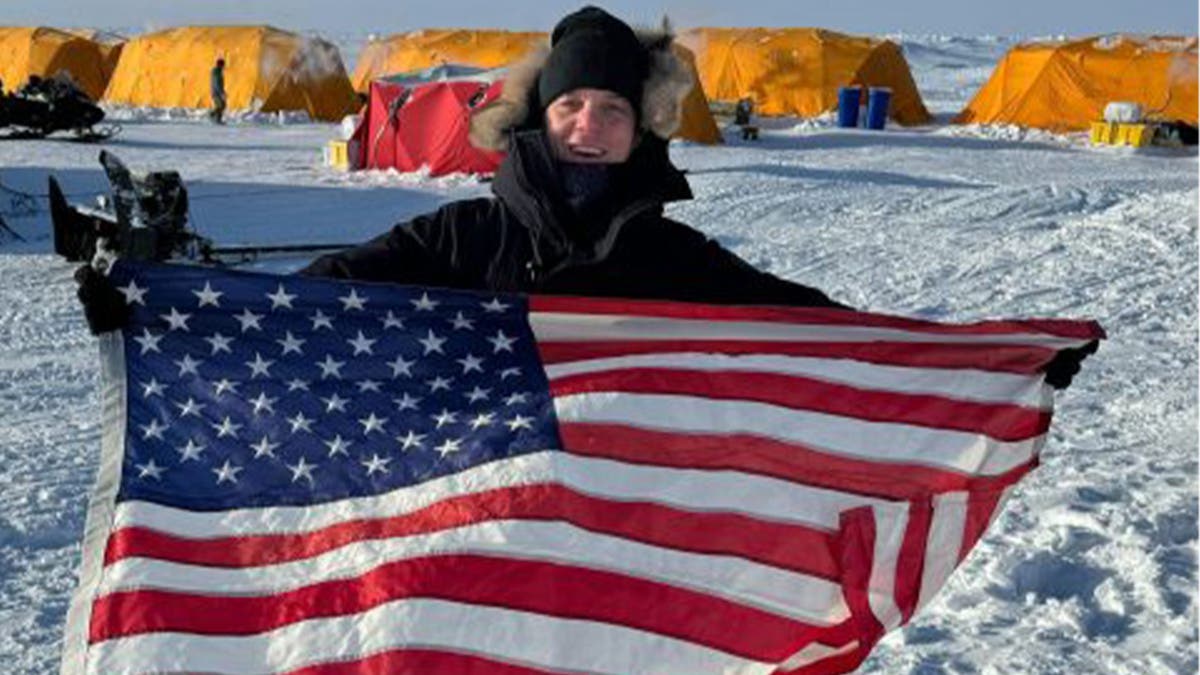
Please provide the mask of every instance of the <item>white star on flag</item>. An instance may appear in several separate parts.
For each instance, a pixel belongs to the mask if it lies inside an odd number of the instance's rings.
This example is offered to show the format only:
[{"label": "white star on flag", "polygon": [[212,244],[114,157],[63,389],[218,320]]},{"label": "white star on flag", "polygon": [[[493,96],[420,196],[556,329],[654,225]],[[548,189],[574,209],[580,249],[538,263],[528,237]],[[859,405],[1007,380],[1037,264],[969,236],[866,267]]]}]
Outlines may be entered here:
[{"label": "white star on flag", "polygon": [[393,310],[388,310],[387,314],[382,320],[384,329],[393,328],[402,329],[405,327],[402,319],[395,316]]},{"label": "white star on flag", "polygon": [[451,320],[452,326],[454,330],[474,330],[474,321],[465,317],[460,310],[455,317]]},{"label": "white star on flag", "polygon": [[433,311],[439,303],[439,301],[430,300],[428,293],[425,291],[419,299],[411,300],[409,301],[413,304],[416,311]]},{"label": "white star on flag", "polygon": [[345,404],[349,402],[349,399],[343,399],[335,392],[329,398],[320,398],[326,405],[326,412],[329,413],[335,411],[346,412]]},{"label": "white star on flag", "polygon": [[165,467],[157,466],[152,458],[147,463],[143,464],[137,464],[136,466],[139,470],[139,478],[143,478],[150,477],[156,480],[160,480],[162,474],[165,470]]},{"label": "white star on flag", "polygon": [[133,339],[141,345],[141,355],[151,351],[161,353],[161,350],[158,344],[164,336],[151,334],[147,328],[143,328],[143,334],[140,336],[135,336]]},{"label": "white star on flag", "polygon": [[406,392],[399,398],[393,399],[397,406],[397,411],[412,410],[417,410],[417,405],[420,400],[420,397],[414,397]]},{"label": "white star on flag", "polygon": [[237,480],[237,474],[244,469],[241,467],[232,465],[230,461],[226,460],[222,467],[211,470],[217,475],[217,483],[231,482],[236,484]]},{"label": "white star on flag", "polygon": [[219,397],[225,393],[232,393],[236,394],[236,388],[241,384],[224,378],[214,383],[214,397]]},{"label": "white star on flag", "polygon": [[348,311],[352,309],[359,310],[363,310],[367,298],[364,296],[359,296],[356,292],[356,290],[352,288],[347,296],[344,296],[337,298],[342,302],[344,311]]},{"label": "white star on flag", "polygon": [[351,442],[343,440],[339,433],[333,440],[324,441],[324,443],[329,449],[329,455],[331,458],[339,454],[348,455],[347,449]]},{"label": "white star on flag", "polygon": [[200,418],[200,412],[205,406],[205,404],[198,403],[190,396],[185,403],[174,403],[180,410],[180,418],[190,415],[194,415]]},{"label": "white star on flag", "polygon": [[178,376],[181,377],[187,374],[199,376],[197,368],[203,361],[193,359],[189,354],[185,354],[183,359],[173,361],[179,368]]},{"label": "white star on flag", "polygon": [[296,465],[285,464],[292,472],[292,482],[296,482],[303,478],[308,480],[310,484],[316,482],[311,472],[318,465],[314,464],[307,464],[305,458],[301,457],[299,461]]},{"label": "white star on flag", "polygon": [[203,289],[199,290],[193,290],[192,293],[196,295],[198,299],[198,307],[202,307],[209,305],[216,307],[220,307],[218,299],[224,292],[212,290],[210,282],[206,281]]},{"label": "white star on flag", "polygon": [[502,330],[498,330],[496,336],[487,339],[492,343],[495,354],[501,351],[512,352],[512,344],[516,342],[516,338],[507,336]]},{"label": "white star on flag", "polygon": [[180,463],[190,460],[199,461],[200,455],[206,447],[199,444],[190,438],[185,446],[176,448],[180,455]]},{"label": "white star on flag", "polygon": [[533,418],[518,415],[504,423],[508,425],[511,431],[515,431],[519,428],[532,429],[532,424]]},{"label": "white star on flag", "polygon": [[253,313],[249,308],[245,308],[241,314],[234,317],[241,325],[241,329],[244,334],[252,328],[256,330],[262,330],[261,326],[259,322],[264,315]]},{"label": "white star on flag", "polygon": [[472,371],[483,372],[481,365],[484,359],[475,356],[472,354],[467,354],[464,358],[456,360],[463,368],[462,375]]},{"label": "white star on flag", "polygon": [[433,352],[444,353],[442,346],[447,340],[438,336],[430,329],[426,337],[418,340],[423,345],[425,349],[424,353],[427,355]]},{"label": "white star on flag", "polygon": [[245,365],[251,368],[250,378],[252,379],[259,376],[270,377],[269,369],[275,362],[272,360],[267,360],[263,359],[260,353],[256,352],[254,361],[246,362]]},{"label": "white star on flag", "polygon": [[488,312],[497,312],[497,313],[505,311],[509,306],[509,304],[501,303],[498,298],[494,298],[489,302],[485,303],[481,303],[482,307]]},{"label": "white star on flag", "polygon": [[340,361],[332,358],[332,355],[327,354],[324,362],[316,364],[322,371],[322,380],[330,377],[341,378],[340,369],[345,365],[345,361]]},{"label": "white star on flag", "polygon": [[230,417],[226,416],[221,423],[210,425],[217,431],[217,437],[220,438],[228,436],[236,438],[237,436],[237,432],[242,426],[242,425],[234,423]]},{"label": "white star on flag", "polygon": [[162,396],[166,387],[153,378],[148,382],[142,384],[143,390],[143,398],[148,398],[153,395]]},{"label": "white star on flag", "polygon": [[143,439],[156,438],[154,439],[163,440],[162,432],[166,430],[167,426],[159,423],[161,422],[156,418],[152,418],[150,423],[140,427],[143,432]]},{"label": "white star on flag", "polygon": [[412,377],[411,368],[415,363],[415,361],[406,360],[401,356],[398,355],[394,360],[388,363],[393,372],[393,378],[398,377],[402,374],[408,377]]},{"label": "white star on flag", "polygon": [[353,355],[356,356],[362,353],[368,354],[372,354],[372,345],[378,340],[366,338],[360,329],[355,338],[346,341],[355,348]]},{"label": "white star on flag", "polygon": [[286,331],[284,339],[275,341],[282,346],[282,350],[281,355],[285,355],[292,352],[303,355],[301,348],[306,340],[294,337],[291,331]]},{"label": "white star on flag", "polygon": [[450,454],[461,451],[461,439],[446,439],[443,444],[434,448],[438,453],[444,457],[448,456]]},{"label": "white star on flag", "polygon": [[232,339],[218,332],[210,336],[203,339],[209,342],[212,348],[212,356],[222,351],[232,354],[230,346]]},{"label": "white star on flag", "polygon": [[275,293],[269,293],[265,296],[272,301],[272,310],[276,309],[280,307],[285,307],[289,309],[293,308],[292,300],[299,296],[292,294],[288,294],[282,284],[279,284]]},{"label": "white star on flag", "polygon": [[387,418],[378,418],[372,411],[367,418],[362,418],[357,421],[364,426],[363,434],[368,436],[371,431],[383,432],[383,425],[387,420]]},{"label": "white star on flag", "polygon": [[117,288],[123,294],[127,304],[140,304],[144,306],[146,304],[144,300],[146,294],[149,288],[139,288],[134,280],[130,280],[128,286]]},{"label": "white star on flag", "polygon": [[373,454],[369,460],[362,460],[361,463],[366,467],[368,476],[372,475],[377,472],[384,473],[388,473],[387,464],[391,461],[390,458],[380,458],[377,454]]},{"label": "white star on flag", "polygon": [[264,411],[274,414],[273,404],[277,401],[277,398],[268,397],[265,392],[260,392],[259,396],[249,401],[254,406],[253,413],[257,415]]},{"label": "white star on flag", "polygon": [[250,446],[255,452],[255,458],[266,457],[264,456],[274,457],[274,450],[281,445],[278,443],[272,443],[267,435],[264,434],[259,442]]},{"label": "white star on flag", "polygon": [[312,330],[315,331],[322,327],[333,330],[331,318],[318,309],[310,318],[312,325]]},{"label": "white star on flag", "polygon": [[291,425],[291,429],[292,433],[296,433],[300,430],[311,433],[311,425],[314,420],[306,417],[302,412],[297,412],[296,416],[292,418],[287,418],[287,420]]},{"label": "white star on flag", "polygon": [[417,434],[411,430],[405,436],[395,439],[402,444],[401,450],[406,451],[413,447],[421,447],[425,434]]}]

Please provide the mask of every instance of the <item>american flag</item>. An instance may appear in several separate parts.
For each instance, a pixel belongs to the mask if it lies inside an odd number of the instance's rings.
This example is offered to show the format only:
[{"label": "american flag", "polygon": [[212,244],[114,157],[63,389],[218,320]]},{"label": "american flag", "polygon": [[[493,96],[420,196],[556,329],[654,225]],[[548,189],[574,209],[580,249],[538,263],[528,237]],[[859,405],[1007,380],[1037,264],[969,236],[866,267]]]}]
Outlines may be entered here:
[{"label": "american flag", "polygon": [[848,311],[502,295],[119,261],[110,276],[134,311],[128,328],[100,340],[104,379],[102,461],[89,512],[79,584],[66,624],[63,673],[826,673],[853,670],[885,632],[902,624],[938,590],[985,530],[1013,485],[1035,466],[1050,424],[1053,398],[1039,371],[1056,352],[1103,336],[1096,323],[1036,320],[949,325]]}]

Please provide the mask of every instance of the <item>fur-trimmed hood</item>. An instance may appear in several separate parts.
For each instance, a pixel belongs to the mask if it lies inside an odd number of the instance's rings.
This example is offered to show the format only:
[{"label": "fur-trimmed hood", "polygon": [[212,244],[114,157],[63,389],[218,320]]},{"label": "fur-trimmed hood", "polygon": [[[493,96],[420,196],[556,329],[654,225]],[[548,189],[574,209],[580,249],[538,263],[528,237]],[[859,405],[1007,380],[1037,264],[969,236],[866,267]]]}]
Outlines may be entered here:
[{"label": "fur-trimmed hood", "polygon": [[[482,149],[507,151],[509,131],[519,129],[535,128],[541,125],[536,93],[539,76],[551,50],[546,44],[509,68],[500,97],[472,114],[469,138],[473,145]],[[648,52],[649,73],[645,81],[639,120],[641,128],[666,141],[680,126],[684,100],[693,86],[692,76],[685,62],[673,51],[673,36],[669,30],[638,30],[637,35],[642,47]]]}]

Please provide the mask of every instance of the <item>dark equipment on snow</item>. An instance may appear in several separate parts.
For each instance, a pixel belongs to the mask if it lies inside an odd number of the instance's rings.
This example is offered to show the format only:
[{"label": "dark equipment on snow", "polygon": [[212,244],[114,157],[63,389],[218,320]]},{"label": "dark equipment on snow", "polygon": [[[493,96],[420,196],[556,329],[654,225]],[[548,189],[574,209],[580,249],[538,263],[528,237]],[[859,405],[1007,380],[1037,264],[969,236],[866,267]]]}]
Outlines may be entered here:
[{"label": "dark equipment on snow", "polygon": [[12,94],[0,94],[0,138],[31,139],[43,138],[57,132],[71,132],[70,140],[89,142],[106,140],[121,131],[118,125],[100,125],[106,114],[67,77],[42,78],[31,75],[29,82]]},{"label": "dark equipment on snow", "polygon": [[112,153],[101,151],[99,159],[111,186],[112,196],[99,198],[95,207],[70,205],[55,177],[49,177],[49,197],[55,252],[69,261],[92,262],[99,247],[124,259],[163,261],[184,259],[210,263],[245,262],[266,254],[319,252],[347,248],[350,244],[325,244],[217,246],[188,227],[188,193],[177,171],[162,171],[136,176]]}]

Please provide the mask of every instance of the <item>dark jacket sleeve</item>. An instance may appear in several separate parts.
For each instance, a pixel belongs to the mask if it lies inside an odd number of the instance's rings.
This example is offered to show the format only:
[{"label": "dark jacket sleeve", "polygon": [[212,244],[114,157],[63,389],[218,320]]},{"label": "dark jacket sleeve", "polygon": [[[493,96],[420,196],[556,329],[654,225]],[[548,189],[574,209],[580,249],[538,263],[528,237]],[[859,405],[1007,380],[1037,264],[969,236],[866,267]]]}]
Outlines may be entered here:
[{"label": "dark jacket sleeve", "polygon": [[464,286],[460,252],[460,231],[469,225],[463,221],[471,215],[471,209],[459,204],[453,204],[394,227],[388,232],[359,246],[320,257],[298,273],[305,275],[371,281],[444,286]]},{"label": "dark jacket sleeve", "polygon": [[687,274],[698,295],[697,300],[705,302],[736,304],[761,304],[852,309],[833,300],[820,290],[782,279],[757,269],[703,234],[687,226],[677,224],[688,232],[683,238],[685,253],[678,261],[691,270]]}]

